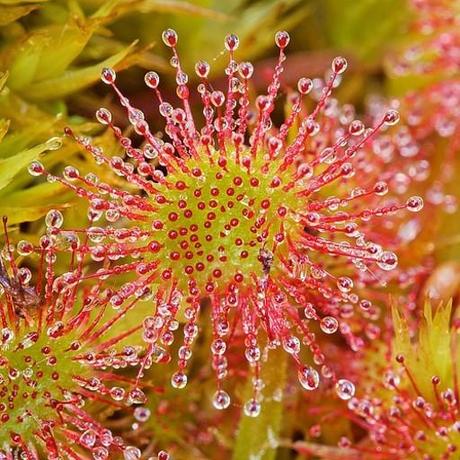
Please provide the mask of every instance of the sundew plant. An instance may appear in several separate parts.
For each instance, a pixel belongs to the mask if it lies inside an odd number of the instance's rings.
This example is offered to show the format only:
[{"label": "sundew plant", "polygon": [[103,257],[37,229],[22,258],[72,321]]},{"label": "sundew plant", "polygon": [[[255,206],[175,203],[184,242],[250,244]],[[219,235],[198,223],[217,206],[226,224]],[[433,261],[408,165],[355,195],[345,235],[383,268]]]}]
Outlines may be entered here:
[{"label": "sundew plant", "polygon": [[[460,49],[457,2],[437,0],[342,2],[264,1],[209,7],[193,2],[50,2],[6,4],[0,13],[4,26],[0,108],[4,104],[0,150],[0,183],[3,244],[0,255],[0,460],[129,460],[216,459],[251,460],[322,459],[454,459],[460,453],[460,373],[457,362],[460,278],[457,175],[460,144],[458,101]],[[20,65],[28,71],[30,88],[18,78]],[[189,58],[202,46],[203,58],[192,64]]]}]

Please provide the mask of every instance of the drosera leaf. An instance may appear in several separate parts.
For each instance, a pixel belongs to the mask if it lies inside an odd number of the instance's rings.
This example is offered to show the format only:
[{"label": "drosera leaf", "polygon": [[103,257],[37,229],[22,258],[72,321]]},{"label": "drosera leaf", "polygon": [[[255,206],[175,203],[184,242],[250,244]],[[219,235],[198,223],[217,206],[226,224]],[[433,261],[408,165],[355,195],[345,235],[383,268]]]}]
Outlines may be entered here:
[{"label": "drosera leaf", "polygon": [[58,77],[42,81],[31,85],[23,90],[22,94],[26,97],[32,100],[46,100],[64,97],[88,86],[98,81],[102,68],[107,67],[116,67],[127,56],[132,52],[138,42],[133,42],[132,44],[113,56],[97,64],[84,68],[73,70],[68,70]]},{"label": "drosera leaf", "polygon": [[[243,414],[241,417],[235,442],[235,447],[232,460],[275,460],[279,436],[282,424],[283,400],[283,394],[286,381],[288,354],[282,349],[269,350],[267,361],[262,363],[261,378],[265,385],[262,391],[264,397],[260,414],[253,418]],[[248,380],[244,392],[245,400],[249,400],[252,396],[253,386],[252,375]]]}]

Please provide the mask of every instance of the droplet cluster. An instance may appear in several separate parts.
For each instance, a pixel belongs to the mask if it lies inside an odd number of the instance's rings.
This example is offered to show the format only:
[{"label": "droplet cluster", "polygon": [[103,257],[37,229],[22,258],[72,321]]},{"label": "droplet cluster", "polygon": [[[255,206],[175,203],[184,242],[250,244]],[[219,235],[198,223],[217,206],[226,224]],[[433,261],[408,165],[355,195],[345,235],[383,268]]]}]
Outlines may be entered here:
[{"label": "droplet cluster", "polygon": [[[73,255],[73,260],[77,261],[76,249],[79,243],[78,237],[63,239],[54,232],[63,225],[63,217],[59,211],[50,211],[46,218],[49,233],[41,237],[38,247],[22,239],[16,247],[7,243],[1,255],[0,336],[0,459],[10,460],[18,458],[28,460],[40,460],[40,452],[45,452],[49,460],[85,458],[103,460],[122,454],[128,460],[140,459],[140,450],[126,444],[122,438],[114,434],[92,415],[91,406],[102,403],[114,410],[145,403],[145,396],[139,383],[117,374],[117,369],[129,368],[139,364],[139,348],[126,345],[126,339],[135,331],[128,331],[121,336],[110,334],[110,328],[130,310],[128,305],[118,317],[107,319],[103,315],[115,290],[106,290],[102,282],[90,288],[80,287],[84,279],[81,262],[76,262],[69,271],[59,276],[54,275],[57,252],[65,246]],[[26,268],[18,268],[15,263],[16,250],[19,256],[37,257],[41,261],[38,278],[33,286],[31,272]]]}]

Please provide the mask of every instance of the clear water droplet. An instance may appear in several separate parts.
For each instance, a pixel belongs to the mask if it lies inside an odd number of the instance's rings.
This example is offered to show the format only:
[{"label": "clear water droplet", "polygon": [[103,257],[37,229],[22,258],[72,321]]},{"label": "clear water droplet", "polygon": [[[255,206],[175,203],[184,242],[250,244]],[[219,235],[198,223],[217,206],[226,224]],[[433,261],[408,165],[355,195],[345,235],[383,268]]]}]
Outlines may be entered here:
[{"label": "clear water droplet", "polygon": [[245,403],[244,408],[244,414],[247,416],[255,418],[255,417],[259,416],[261,409],[261,405],[258,401],[253,398],[251,399]]},{"label": "clear water droplet", "polygon": [[187,384],[188,378],[187,380],[187,375],[180,371],[174,373],[171,378],[171,384],[174,388],[181,389],[185,388]]},{"label": "clear water droplet", "polygon": [[147,422],[151,415],[151,410],[145,407],[136,407],[134,411],[134,418],[138,421],[142,423]]},{"label": "clear water droplet", "polygon": [[45,170],[43,165],[41,162],[37,161],[34,161],[29,165],[28,170],[29,174],[33,176],[39,176],[43,174]]},{"label": "clear water droplet", "polygon": [[139,460],[141,457],[141,451],[137,447],[131,446],[127,446],[124,450],[123,452],[124,460]]},{"label": "clear water droplet", "polygon": [[398,259],[395,253],[388,251],[384,251],[380,256],[377,262],[377,265],[382,269],[388,271],[392,270],[397,267],[398,263]]},{"label": "clear water droplet", "polygon": [[277,46],[281,49],[283,49],[287,47],[290,41],[290,36],[288,32],[286,31],[278,31],[275,35],[275,42]]},{"label": "clear water droplet", "polygon": [[331,316],[327,316],[323,318],[322,318],[320,322],[320,327],[323,332],[327,334],[331,334],[335,333],[338,329],[339,324],[336,318],[335,318]]},{"label": "clear water droplet", "polygon": [[218,390],[214,395],[213,400],[213,406],[217,409],[222,410],[228,408],[230,404],[231,400],[229,395],[226,391],[222,390]]},{"label": "clear water droplet", "polygon": [[333,61],[332,65],[332,69],[337,75],[342,74],[346,70],[348,65],[347,60],[343,57],[337,56]]},{"label": "clear water droplet", "polygon": [[62,227],[64,219],[62,214],[60,211],[56,210],[50,210],[47,214],[45,219],[45,223],[48,228],[52,227],[57,228],[58,228]]},{"label": "clear water droplet", "polygon": [[310,391],[314,390],[318,388],[320,382],[320,378],[319,374],[316,370],[311,367],[306,366],[298,370],[298,377],[299,381],[304,389]]},{"label": "clear water droplet", "polygon": [[422,198],[418,196],[413,196],[408,199],[406,203],[406,207],[409,211],[414,212],[418,212],[422,209],[424,204]]},{"label": "clear water droplet", "polygon": [[97,434],[94,430],[90,429],[89,429],[82,433],[79,439],[80,443],[87,448],[90,448],[94,446],[96,442],[97,438]]},{"label": "clear water droplet", "polygon": [[116,74],[113,68],[103,68],[101,72],[101,79],[103,83],[107,84],[111,84],[115,82],[116,78]]},{"label": "clear water droplet", "polygon": [[352,398],[354,396],[355,392],[355,387],[353,383],[348,380],[344,379],[339,379],[336,384],[336,392],[340,399],[344,400],[348,400]]},{"label": "clear water droplet", "polygon": [[63,142],[61,137],[52,137],[45,142],[45,145],[48,150],[57,150],[62,147]]},{"label": "clear water droplet", "polygon": [[178,40],[178,36],[175,30],[171,29],[166,29],[162,34],[162,39],[166,46],[171,47],[177,46],[176,45]]}]

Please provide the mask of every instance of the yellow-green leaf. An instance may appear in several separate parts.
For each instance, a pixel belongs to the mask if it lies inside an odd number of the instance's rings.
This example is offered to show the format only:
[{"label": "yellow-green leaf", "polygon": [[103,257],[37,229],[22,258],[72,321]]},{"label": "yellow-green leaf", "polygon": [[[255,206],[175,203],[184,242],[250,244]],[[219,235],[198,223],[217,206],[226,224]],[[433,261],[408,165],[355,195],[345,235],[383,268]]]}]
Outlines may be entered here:
[{"label": "yellow-green leaf", "polygon": [[27,167],[31,162],[39,157],[39,155],[45,151],[49,150],[49,146],[45,143],[44,144],[40,144],[32,148],[21,152],[6,159],[0,160],[0,190],[7,186],[20,171]]},{"label": "yellow-green leaf", "polygon": [[9,76],[9,72],[7,71],[3,72],[0,72],[0,90],[1,92],[4,88],[7,80]]},{"label": "yellow-green leaf", "polygon": [[97,64],[88,67],[75,70],[67,70],[63,75],[31,85],[23,90],[22,94],[33,100],[43,100],[63,97],[90,85],[98,80],[103,67],[113,67],[120,63],[132,50],[136,43],[133,44],[111,57]]},{"label": "yellow-green leaf", "polygon": [[11,23],[15,21],[23,16],[25,16],[38,7],[34,5],[29,5],[27,6],[5,6],[0,8],[0,26],[4,26]]},{"label": "yellow-green leaf", "polygon": [[0,206],[0,216],[7,216],[9,225],[17,224],[23,222],[29,222],[37,220],[42,217],[51,209],[57,209],[58,207],[52,204],[47,205],[26,207],[18,207]]},{"label": "yellow-green leaf", "polygon": [[48,0],[0,0],[0,5],[16,5],[24,3],[43,3],[47,1]]},{"label": "yellow-green leaf", "polygon": [[120,6],[117,11],[124,12],[129,12],[134,10],[137,12],[147,13],[154,12],[163,13],[182,14],[213,19],[222,21],[229,18],[227,15],[218,11],[188,2],[176,0],[141,0],[128,3],[125,3]]},{"label": "yellow-green leaf", "polygon": [[74,195],[60,183],[51,183],[45,182],[34,186],[19,190],[8,195],[8,205],[21,207],[44,206],[47,204],[66,203],[72,199],[76,199]]},{"label": "yellow-green leaf", "polygon": [[10,124],[9,120],[5,119],[0,119],[0,142],[1,142],[8,131],[9,125]]}]

